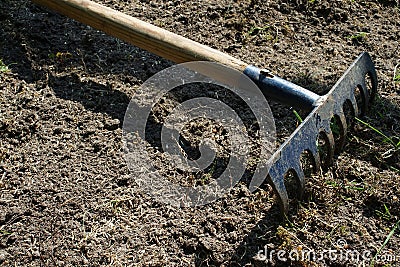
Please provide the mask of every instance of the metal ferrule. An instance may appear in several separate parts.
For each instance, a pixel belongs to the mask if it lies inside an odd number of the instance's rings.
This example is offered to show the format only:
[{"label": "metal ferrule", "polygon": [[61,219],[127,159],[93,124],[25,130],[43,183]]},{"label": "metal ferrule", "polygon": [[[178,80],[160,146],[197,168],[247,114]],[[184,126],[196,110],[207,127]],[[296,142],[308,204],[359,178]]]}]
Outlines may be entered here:
[{"label": "metal ferrule", "polygon": [[293,107],[299,109],[307,111],[311,111],[316,105],[320,96],[304,88],[283,79],[275,75],[271,75],[268,71],[260,69],[254,66],[250,65],[242,72],[247,76],[257,85],[266,97],[267,99],[271,99],[285,105]]}]

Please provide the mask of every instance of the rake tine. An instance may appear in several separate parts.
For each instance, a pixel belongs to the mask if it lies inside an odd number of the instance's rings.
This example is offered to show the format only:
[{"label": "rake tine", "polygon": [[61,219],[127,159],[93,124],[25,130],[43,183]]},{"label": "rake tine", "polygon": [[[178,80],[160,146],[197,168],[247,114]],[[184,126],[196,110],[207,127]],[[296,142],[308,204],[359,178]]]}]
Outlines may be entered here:
[{"label": "rake tine", "polygon": [[331,166],[333,164],[334,152],[335,143],[332,131],[330,130],[326,132],[325,132],[327,139],[328,144],[327,149],[328,149],[327,154],[327,158],[326,165],[325,167]]},{"label": "rake tine", "polygon": [[322,166],[320,156],[318,152],[316,152],[312,153],[312,154],[315,164],[315,170],[313,171],[317,171],[320,170]]},{"label": "rake tine", "polygon": [[[298,196],[297,194],[298,199],[302,199],[305,191],[305,175],[303,170],[301,166],[299,165],[297,165],[294,169],[296,173],[296,176],[298,184]],[[299,162],[300,164],[300,161]]]},{"label": "rake tine", "polygon": [[348,124],[347,126],[346,118],[343,111],[338,114],[337,115],[338,121],[336,120],[337,125],[338,123],[339,129],[339,133],[340,137],[335,143],[335,153],[338,154],[343,148],[344,147],[347,134],[347,130]]},{"label": "rake tine", "polygon": [[354,116],[363,116],[365,112],[364,111],[364,107],[365,109],[364,103],[360,103],[362,104],[360,106],[359,103],[358,105],[356,96],[354,92],[353,91],[349,99],[351,102],[354,113]]},{"label": "rake tine", "polygon": [[280,179],[280,173],[276,173],[274,172],[280,170],[278,169],[273,170],[271,169],[268,175],[266,180],[271,186],[277,199],[278,204],[282,214],[288,214],[289,208],[289,200],[287,192],[283,179]]}]

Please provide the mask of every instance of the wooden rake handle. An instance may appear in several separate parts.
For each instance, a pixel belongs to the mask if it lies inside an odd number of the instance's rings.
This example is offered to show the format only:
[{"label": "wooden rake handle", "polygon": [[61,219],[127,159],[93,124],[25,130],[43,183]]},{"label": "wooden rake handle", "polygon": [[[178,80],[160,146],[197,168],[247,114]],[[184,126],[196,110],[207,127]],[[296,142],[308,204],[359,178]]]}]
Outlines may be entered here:
[{"label": "wooden rake handle", "polygon": [[[320,96],[306,89],[273,75],[217,50],[201,44],[130,16],[123,13],[101,5],[89,0],[32,0],[33,2],[46,7],[104,32],[174,62],[179,63],[194,61],[209,61],[216,62],[234,69],[248,76],[259,88],[266,97],[280,103],[311,112]],[[219,75],[222,81],[224,79],[224,75]]]},{"label": "wooden rake handle", "polygon": [[211,61],[220,63],[242,72],[248,65],[240,60],[219,51],[163,29],[102,5],[89,0],[33,0],[33,2],[46,7],[104,32],[162,57],[170,60],[176,63],[181,63],[191,61]]}]

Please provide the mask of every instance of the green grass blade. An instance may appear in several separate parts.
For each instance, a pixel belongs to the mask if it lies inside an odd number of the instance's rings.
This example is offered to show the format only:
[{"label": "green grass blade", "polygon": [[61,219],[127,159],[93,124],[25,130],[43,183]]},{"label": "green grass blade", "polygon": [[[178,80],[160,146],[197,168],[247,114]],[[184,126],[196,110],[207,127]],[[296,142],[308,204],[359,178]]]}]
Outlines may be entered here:
[{"label": "green grass blade", "polygon": [[365,122],[362,120],[356,117],[355,116],[355,120],[359,122],[368,127],[383,137],[384,137],[384,141],[389,141],[392,145],[396,147],[396,143],[392,140],[393,139],[389,137],[382,132],[371,125],[369,123]]},{"label": "green grass blade", "polygon": [[303,121],[303,120],[296,110],[293,109],[293,112],[299,122],[302,123]]},{"label": "green grass blade", "polygon": [[375,255],[371,262],[370,267],[373,267],[376,259],[382,251],[389,241],[394,234],[397,228],[399,228],[400,223],[400,219],[393,228],[386,238],[384,242]]}]

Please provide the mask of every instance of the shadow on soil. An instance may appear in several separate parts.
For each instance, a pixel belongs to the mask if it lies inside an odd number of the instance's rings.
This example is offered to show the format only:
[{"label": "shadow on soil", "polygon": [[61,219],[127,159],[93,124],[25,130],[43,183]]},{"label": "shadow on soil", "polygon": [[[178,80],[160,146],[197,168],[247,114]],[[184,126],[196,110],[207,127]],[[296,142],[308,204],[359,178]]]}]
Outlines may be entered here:
[{"label": "shadow on soil", "polygon": [[80,103],[88,110],[98,113],[106,113],[114,119],[118,119],[122,122],[128,105],[130,100],[126,94],[117,90],[113,90],[110,86],[103,85],[92,81],[86,81],[82,82],[78,76],[63,76],[59,77],[51,76],[49,80],[50,87],[54,90],[56,96],[68,100]]},{"label": "shadow on soil", "polygon": [[[21,80],[31,83],[36,82],[43,86],[48,85],[54,92],[57,97],[80,103],[90,111],[107,114],[114,119],[119,119],[122,123],[125,112],[130,100],[126,93],[113,89],[107,82],[105,86],[93,80],[84,80],[77,74],[70,75],[71,71],[75,69],[82,75],[82,68],[86,73],[107,76],[111,72],[118,75],[124,82],[130,85],[136,81],[142,81],[164,68],[171,63],[152,55],[143,56],[144,50],[139,55],[135,55],[136,47],[127,52],[117,47],[119,42],[105,35],[100,34],[98,42],[106,42],[116,46],[99,52],[95,41],[91,42],[87,40],[91,38],[84,26],[74,22],[68,27],[63,26],[67,18],[30,3],[23,5],[13,6],[0,2],[0,20],[4,27],[0,28],[0,57],[6,65],[10,65],[12,72],[17,74]],[[157,59],[162,63],[154,64],[148,64],[147,60],[152,61]],[[129,63],[131,67],[126,68],[126,56],[130,57]],[[65,32],[66,38],[58,38],[60,32]]]}]

